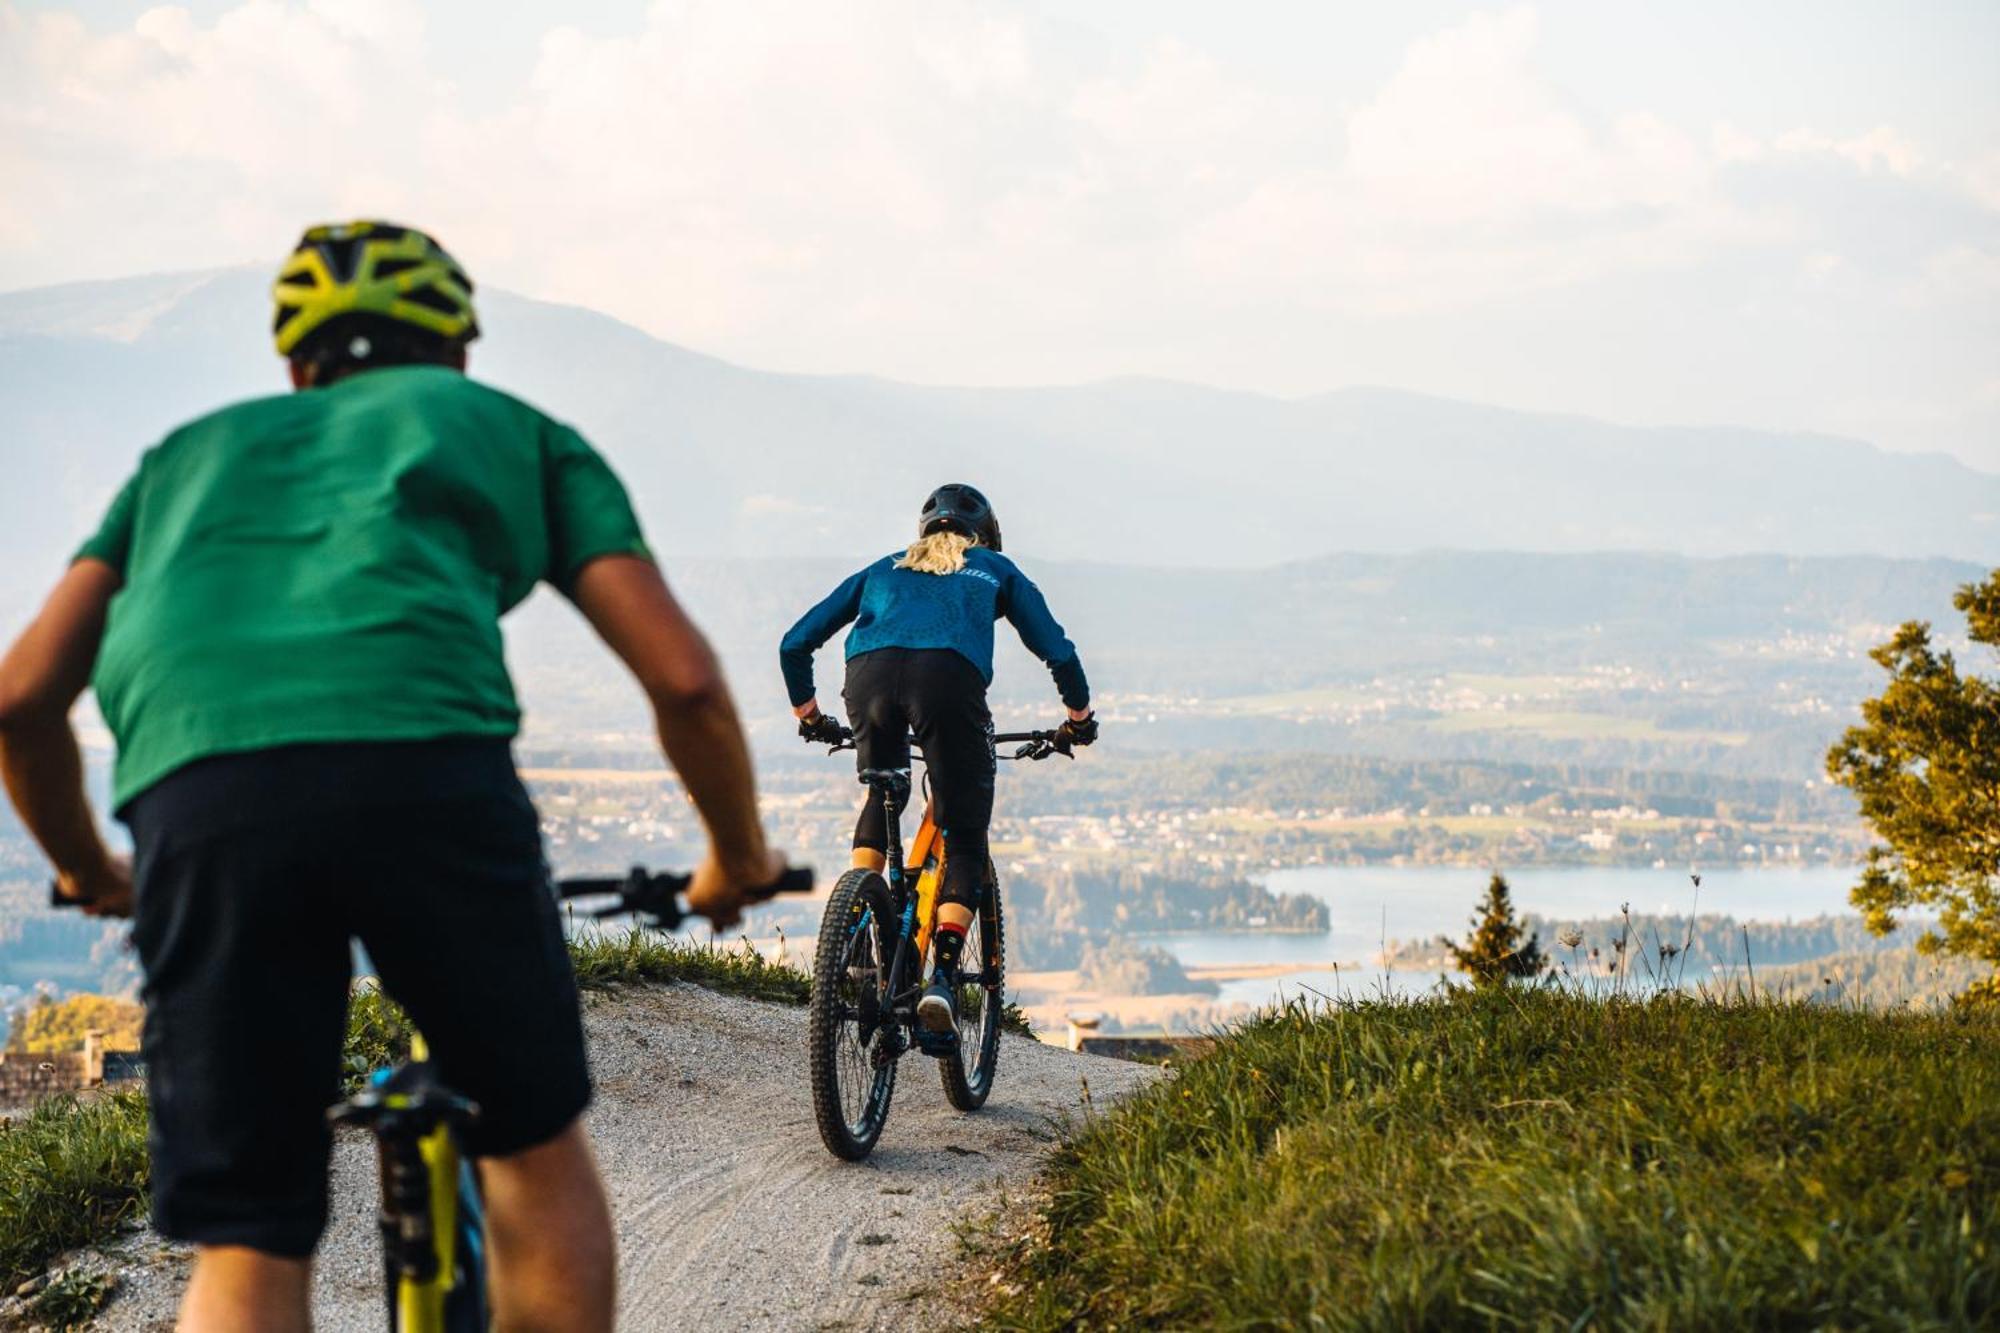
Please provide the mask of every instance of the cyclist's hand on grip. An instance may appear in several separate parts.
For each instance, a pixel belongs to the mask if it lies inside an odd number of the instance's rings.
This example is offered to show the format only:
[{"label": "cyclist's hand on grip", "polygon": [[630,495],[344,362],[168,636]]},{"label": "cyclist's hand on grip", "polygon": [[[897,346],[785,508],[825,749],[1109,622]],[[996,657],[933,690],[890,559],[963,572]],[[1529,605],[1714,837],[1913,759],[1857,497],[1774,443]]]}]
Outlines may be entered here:
[{"label": "cyclist's hand on grip", "polygon": [[841,745],[850,735],[837,718],[820,711],[815,712],[800,720],[799,731],[800,737],[811,744]]},{"label": "cyclist's hand on grip", "polygon": [[715,929],[724,930],[737,924],[746,905],[762,899],[762,891],[777,883],[788,868],[783,852],[769,851],[759,865],[748,867],[727,867],[711,854],[693,873],[686,895],[688,912],[708,917]]},{"label": "cyclist's hand on grip", "polygon": [[75,907],[92,916],[130,917],[133,910],[133,879],[129,857],[111,856],[103,866],[88,874],[61,873],[57,876],[53,896],[61,905]]},{"label": "cyclist's hand on grip", "polygon": [[1058,729],[1056,742],[1057,750],[1066,753],[1072,748],[1090,746],[1098,737],[1099,725],[1094,713],[1080,720],[1072,718],[1064,721]]}]

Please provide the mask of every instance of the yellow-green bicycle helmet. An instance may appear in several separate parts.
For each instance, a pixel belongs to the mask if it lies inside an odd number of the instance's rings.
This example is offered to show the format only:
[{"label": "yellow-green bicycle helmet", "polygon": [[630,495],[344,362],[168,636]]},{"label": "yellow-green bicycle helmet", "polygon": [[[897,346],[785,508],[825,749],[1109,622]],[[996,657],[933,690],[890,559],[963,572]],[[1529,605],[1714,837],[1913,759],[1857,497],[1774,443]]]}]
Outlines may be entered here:
[{"label": "yellow-green bicycle helmet", "polygon": [[315,226],[306,231],[272,287],[276,308],[272,332],[279,355],[290,356],[310,334],[337,318],[348,314],[370,314],[412,326],[451,342],[467,343],[480,334],[472,301],[473,285],[460,265],[430,236],[416,229],[379,220]]}]

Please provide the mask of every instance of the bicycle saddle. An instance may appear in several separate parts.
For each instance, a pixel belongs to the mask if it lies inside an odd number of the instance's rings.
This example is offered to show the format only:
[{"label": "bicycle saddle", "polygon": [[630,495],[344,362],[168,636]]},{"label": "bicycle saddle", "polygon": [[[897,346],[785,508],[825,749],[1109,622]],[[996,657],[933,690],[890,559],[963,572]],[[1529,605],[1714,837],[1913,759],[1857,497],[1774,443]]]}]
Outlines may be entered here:
[{"label": "bicycle saddle", "polygon": [[911,775],[908,769],[869,769],[860,771],[859,778],[860,784],[881,789],[887,795],[901,799],[908,795],[911,785]]}]

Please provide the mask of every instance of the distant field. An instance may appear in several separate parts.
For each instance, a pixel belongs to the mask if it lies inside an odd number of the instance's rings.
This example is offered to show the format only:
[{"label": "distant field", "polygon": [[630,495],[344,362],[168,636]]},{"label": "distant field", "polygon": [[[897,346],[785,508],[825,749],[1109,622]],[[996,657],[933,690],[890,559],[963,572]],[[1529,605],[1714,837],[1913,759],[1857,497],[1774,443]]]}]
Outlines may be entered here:
[{"label": "distant field", "polygon": [[[1329,686],[1299,690],[1229,697],[1213,700],[1213,708],[1225,712],[1259,715],[1320,712],[1364,707],[1388,700],[1382,693],[1353,687]],[[1589,678],[1546,674],[1512,675],[1481,673],[1448,673],[1440,677],[1421,677],[1411,683],[1422,685],[1434,680],[1440,690],[1474,694],[1491,699],[1526,698],[1550,700],[1591,689]]]},{"label": "distant field", "polygon": [[1443,678],[1446,687],[1470,691],[1497,698],[1513,695],[1532,697],[1550,697],[1575,692],[1590,685],[1589,678],[1552,675],[1508,675],[1473,673],[1450,673]]},{"label": "distant field", "polygon": [[1376,702],[1376,695],[1350,688],[1327,687],[1295,691],[1224,698],[1213,700],[1213,707],[1220,712],[1265,715],[1336,710],[1364,706]]},{"label": "distant field", "polygon": [[1453,713],[1429,722],[1430,729],[1448,735],[1488,732],[1516,733],[1557,740],[1600,740],[1707,743],[1734,747],[1746,744],[1749,738],[1747,733],[1667,730],[1648,719],[1593,713],[1562,711],[1497,710]]}]

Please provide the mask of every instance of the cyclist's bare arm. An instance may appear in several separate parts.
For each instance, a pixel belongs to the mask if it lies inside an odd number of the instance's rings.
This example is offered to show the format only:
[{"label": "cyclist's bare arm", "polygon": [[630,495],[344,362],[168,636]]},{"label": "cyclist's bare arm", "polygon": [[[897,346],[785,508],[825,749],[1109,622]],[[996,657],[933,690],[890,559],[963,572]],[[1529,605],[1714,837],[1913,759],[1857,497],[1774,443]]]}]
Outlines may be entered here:
[{"label": "cyclist's bare arm", "polygon": [[122,915],[130,911],[130,870],[110,852],[99,833],[85,792],[83,763],[68,714],[90,681],[110,603],[123,581],[109,564],[86,557],[75,562],[56,586],[45,605],[0,662],[0,776],[22,821],[57,869],[59,887],[65,895],[90,901],[92,912]]},{"label": "cyclist's bare arm", "polygon": [[688,893],[689,907],[725,925],[734,919],[743,891],[770,883],[783,869],[783,858],[767,847],[759,818],[749,749],[721,667],[706,639],[675,600],[656,566],[641,557],[618,555],[593,560],[578,573],[571,591],[573,600],[604,641],[628,666],[652,703],[662,746],[706,824],[713,848],[712,862],[698,870]]}]

